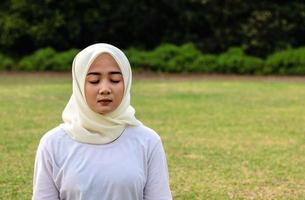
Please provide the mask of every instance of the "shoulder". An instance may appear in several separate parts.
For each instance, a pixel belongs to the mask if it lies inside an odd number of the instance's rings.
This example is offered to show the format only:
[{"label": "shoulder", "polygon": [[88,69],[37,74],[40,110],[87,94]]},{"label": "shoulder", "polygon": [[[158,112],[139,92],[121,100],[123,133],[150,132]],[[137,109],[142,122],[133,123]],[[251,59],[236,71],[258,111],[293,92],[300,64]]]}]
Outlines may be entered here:
[{"label": "shoulder", "polygon": [[142,124],[141,125],[133,126],[128,126],[125,131],[129,132],[127,133],[135,137],[144,139],[145,140],[150,140],[157,141],[161,140],[161,139],[157,132],[154,130]]},{"label": "shoulder", "polygon": [[59,145],[57,144],[62,143],[68,140],[69,140],[69,138],[68,136],[60,126],[59,126],[50,130],[44,134],[40,140],[39,144],[40,148],[51,148],[55,146],[53,145]]},{"label": "shoulder", "polygon": [[134,142],[135,142],[144,146],[149,149],[151,149],[158,144],[162,143],[160,137],[156,131],[142,124],[141,125],[133,126],[128,126],[125,131],[125,137],[129,138],[127,139]]}]

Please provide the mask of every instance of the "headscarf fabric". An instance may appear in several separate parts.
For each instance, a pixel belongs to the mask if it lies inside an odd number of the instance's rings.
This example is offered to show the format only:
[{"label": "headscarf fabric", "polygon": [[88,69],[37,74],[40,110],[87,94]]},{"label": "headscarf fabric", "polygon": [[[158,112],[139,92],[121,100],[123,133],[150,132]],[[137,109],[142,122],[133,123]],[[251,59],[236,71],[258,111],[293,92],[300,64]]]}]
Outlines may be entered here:
[{"label": "headscarf fabric", "polygon": [[[142,124],[135,117],[135,110],[130,104],[130,93],[132,78],[132,74],[130,64],[124,53],[119,49],[110,44],[102,43],[98,43],[87,47],[78,53],[73,60],[72,69],[72,76],[73,80],[72,87],[72,94],[62,114],[63,124],[60,125],[71,138],[79,142],[93,144],[106,144],[112,142],[120,136],[128,125],[137,125]],[[106,114],[99,114],[90,109],[86,101],[85,92],[85,82],[87,73],[94,60],[102,53],[107,53],[111,55],[117,63],[122,73],[124,84],[124,95],[120,104],[114,111]]]}]

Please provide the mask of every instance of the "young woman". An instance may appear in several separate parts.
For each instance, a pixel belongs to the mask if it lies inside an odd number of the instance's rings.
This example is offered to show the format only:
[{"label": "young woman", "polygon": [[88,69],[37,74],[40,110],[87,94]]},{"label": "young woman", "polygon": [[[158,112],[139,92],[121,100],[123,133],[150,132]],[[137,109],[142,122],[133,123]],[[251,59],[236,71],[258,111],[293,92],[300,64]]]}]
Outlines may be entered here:
[{"label": "young woman", "polygon": [[78,53],[74,59],[72,68],[73,84],[73,92],[70,99],[63,112],[62,116],[64,123],[48,132],[43,136],[37,149],[33,181],[33,200],[57,200],[61,199],[68,200],[168,200],[172,199],[169,185],[167,163],[164,151],[160,137],[151,129],[145,126],[134,117],[135,112],[130,103],[130,92],[132,77],[129,61],[121,50],[111,45],[103,43],[99,43],[90,46]]}]

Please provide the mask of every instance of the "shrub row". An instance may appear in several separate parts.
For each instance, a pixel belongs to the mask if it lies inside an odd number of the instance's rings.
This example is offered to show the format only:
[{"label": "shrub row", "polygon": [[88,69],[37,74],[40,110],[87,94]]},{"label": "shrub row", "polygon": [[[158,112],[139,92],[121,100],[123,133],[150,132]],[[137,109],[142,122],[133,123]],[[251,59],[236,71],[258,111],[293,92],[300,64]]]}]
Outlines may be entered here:
[{"label": "shrub row", "polygon": [[230,74],[266,74],[289,75],[305,75],[305,47],[294,49],[289,49],[282,51],[276,52],[268,57],[264,60],[260,58],[248,55],[239,47],[232,47],[225,52],[219,55],[203,54],[192,44],[186,44],[181,46],[177,46],[170,44],[164,44],[151,51],[147,52],[134,49],[129,49],[125,51],[130,61],[131,65],[137,69],[165,72],[196,72],[207,73]]},{"label": "shrub row", "polygon": [[9,57],[2,54],[0,54],[0,70],[15,70],[20,71],[18,70],[25,71],[67,71],[71,69],[71,65],[74,57],[80,51],[77,49],[71,49],[67,51],[61,52],[57,52],[53,49],[48,47],[43,49],[38,50],[31,55],[26,56],[16,62],[14,62],[12,58]]},{"label": "shrub row", "polygon": [[[151,51],[143,51],[132,48],[126,50],[125,52],[130,61],[131,65],[135,70],[165,72],[173,73],[186,72],[214,73],[225,74],[268,74],[291,75],[305,75],[305,47],[294,49],[290,49],[277,52],[271,55],[264,60],[259,58],[248,55],[239,47],[232,47],[225,52],[219,55],[203,54],[192,44],[186,44],[181,46],[177,46],[172,44],[164,44]],[[0,70],[12,70],[35,71],[69,71],[74,57],[80,50],[74,49],[63,52],[57,52],[51,48],[46,48],[36,51],[32,55],[26,56],[16,62],[11,58],[0,53]]]}]

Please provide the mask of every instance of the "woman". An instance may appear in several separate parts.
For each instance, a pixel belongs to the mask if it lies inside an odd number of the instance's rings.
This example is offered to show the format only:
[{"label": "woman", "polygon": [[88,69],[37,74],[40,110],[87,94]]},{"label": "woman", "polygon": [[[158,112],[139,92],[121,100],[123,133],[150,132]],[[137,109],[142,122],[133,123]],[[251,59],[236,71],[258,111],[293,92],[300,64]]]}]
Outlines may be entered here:
[{"label": "woman", "polygon": [[160,137],[152,130],[145,126],[134,117],[135,112],[130,103],[130,90],[132,77],[130,65],[127,58],[121,50],[109,44],[99,43],[90,46],[78,53],[74,59],[72,68],[73,84],[73,92],[69,101],[64,110],[62,115],[64,123],[48,132],[42,137],[36,155],[33,183],[33,200],[54,200],[58,199],[73,200],[167,200],[172,199],[169,186],[167,164],[165,155]]}]

